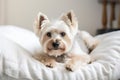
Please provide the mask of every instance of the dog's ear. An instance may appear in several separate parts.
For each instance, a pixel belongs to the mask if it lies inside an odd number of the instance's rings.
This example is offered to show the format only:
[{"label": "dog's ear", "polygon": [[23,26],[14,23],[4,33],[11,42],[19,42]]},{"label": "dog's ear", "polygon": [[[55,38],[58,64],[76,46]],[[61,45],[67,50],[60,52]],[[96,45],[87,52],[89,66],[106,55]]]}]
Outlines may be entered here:
[{"label": "dog's ear", "polygon": [[40,12],[39,12],[36,19],[35,20],[34,24],[33,28],[34,26],[34,30],[37,36],[38,34],[39,36],[39,33],[44,24],[49,22],[49,20],[46,15]]},{"label": "dog's ear", "polygon": [[62,15],[60,18],[62,20],[73,30],[77,30],[78,28],[78,22],[76,17],[73,11],[72,10],[68,12],[63,14]]}]

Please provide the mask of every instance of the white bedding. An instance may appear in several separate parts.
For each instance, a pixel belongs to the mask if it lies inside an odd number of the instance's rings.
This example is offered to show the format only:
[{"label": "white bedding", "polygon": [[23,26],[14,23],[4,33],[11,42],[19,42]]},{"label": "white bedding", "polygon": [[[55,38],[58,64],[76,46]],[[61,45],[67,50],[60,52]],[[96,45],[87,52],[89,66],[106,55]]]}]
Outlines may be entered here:
[{"label": "white bedding", "polygon": [[118,80],[116,79],[120,78],[120,31],[115,32],[98,36],[95,38],[98,38],[100,40],[100,44],[92,51],[91,56],[93,60],[93,63],[81,68],[78,70],[74,72],[70,72],[68,71],[64,68],[64,64],[59,64],[58,62],[58,66],[54,68],[48,68],[38,61],[32,58],[30,55],[36,53],[40,51],[40,48],[38,39],[34,34],[34,33],[24,29],[19,28],[12,26],[7,26],[5,27],[0,27],[0,80]]}]

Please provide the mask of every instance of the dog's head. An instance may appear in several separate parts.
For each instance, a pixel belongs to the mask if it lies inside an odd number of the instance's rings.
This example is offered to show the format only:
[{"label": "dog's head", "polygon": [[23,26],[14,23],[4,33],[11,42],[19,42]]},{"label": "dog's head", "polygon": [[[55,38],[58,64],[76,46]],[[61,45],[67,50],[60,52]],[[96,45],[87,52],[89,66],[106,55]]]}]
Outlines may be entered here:
[{"label": "dog's head", "polygon": [[45,14],[41,13],[39,13],[36,20],[35,21],[34,26],[34,30],[37,35],[39,38],[39,40],[43,48],[43,51],[49,55],[54,56],[59,56],[65,53],[69,52],[73,44],[73,41],[78,29],[78,23],[76,18],[73,12],[74,11],[69,11],[71,12],[68,12],[64,14],[60,17],[61,18],[55,21],[49,21],[49,20]]}]

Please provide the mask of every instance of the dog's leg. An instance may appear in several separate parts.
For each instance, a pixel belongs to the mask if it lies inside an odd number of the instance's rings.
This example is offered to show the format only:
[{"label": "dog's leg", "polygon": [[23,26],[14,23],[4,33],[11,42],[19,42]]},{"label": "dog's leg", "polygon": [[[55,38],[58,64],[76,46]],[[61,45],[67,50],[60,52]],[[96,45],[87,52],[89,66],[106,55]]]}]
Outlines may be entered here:
[{"label": "dog's leg", "polygon": [[51,68],[55,67],[56,63],[55,58],[47,55],[48,54],[36,54],[38,55],[34,55],[33,57],[41,62],[46,66]]},{"label": "dog's leg", "polygon": [[79,68],[83,66],[84,66],[90,62],[90,56],[86,54],[80,55],[71,54],[69,57],[70,58],[66,63],[65,68],[69,71],[74,71]]},{"label": "dog's leg", "polygon": [[81,31],[79,32],[82,38],[89,49],[90,50],[92,50],[98,45],[99,41],[89,34],[89,33],[85,31]]}]

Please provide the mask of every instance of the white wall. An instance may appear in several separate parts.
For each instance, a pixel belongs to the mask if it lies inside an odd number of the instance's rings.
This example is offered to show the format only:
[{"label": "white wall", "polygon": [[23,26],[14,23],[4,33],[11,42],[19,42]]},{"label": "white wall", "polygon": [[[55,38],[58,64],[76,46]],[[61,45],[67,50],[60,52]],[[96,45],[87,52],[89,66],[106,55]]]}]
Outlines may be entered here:
[{"label": "white wall", "polygon": [[98,0],[7,0],[7,7],[6,24],[8,24],[15,25],[25,27],[23,28],[27,28],[31,30],[32,30],[32,28],[33,22],[38,12],[40,11],[46,14],[51,19],[58,18],[61,14],[62,13],[70,10],[73,9],[76,14],[76,17],[77,15],[79,21],[79,25],[80,29],[85,30],[86,30],[92,34],[94,35],[96,31],[96,29],[101,27],[102,26],[101,23],[101,18],[102,8],[101,4],[98,3]]},{"label": "white wall", "polygon": [[0,0],[0,25],[5,24],[5,20],[6,16],[5,17],[6,13],[6,8],[5,3],[6,5],[6,0]]}]

